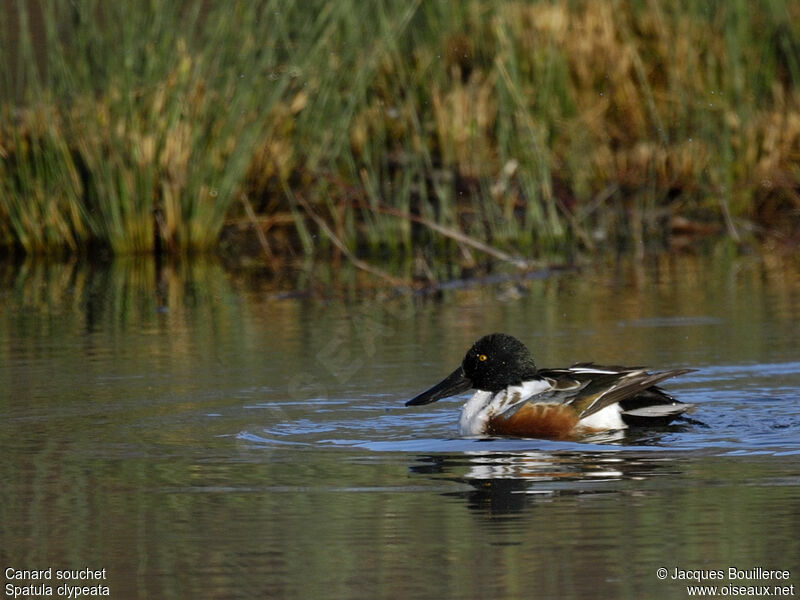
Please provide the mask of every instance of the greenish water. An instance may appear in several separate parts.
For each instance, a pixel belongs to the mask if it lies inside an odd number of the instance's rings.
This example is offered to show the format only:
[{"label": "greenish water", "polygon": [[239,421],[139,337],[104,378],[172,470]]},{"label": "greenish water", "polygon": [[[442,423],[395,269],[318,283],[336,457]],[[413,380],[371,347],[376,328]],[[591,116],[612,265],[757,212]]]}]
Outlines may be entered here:
[{"label": "greenish water", "polygon": [[[0,267],[0,475],[0,558],[5,596],[32,580],[13,580],[8,569],[105,569],[105,579],[80,585],[105,585],[114,598],[469,598],[688,597],[687,582],[671,579],[673,570],[724,570],[723,580],[700,582],[711,585],[799,585],[800,579],[800,260],[790,257],[662,257],[641,268],[605,265],[482,286],[461,285],[431,295],[356,294],[346,282],[329,296],[283,293],[272,283],[232,275],[213,262],[156,270],[150,262],[123,262],[108,266],[33,264]],[[527,342],[541,366],[560,366],[583,360],[699,369],[666,385],[678,398],[700,405],[694,417],[707,425],[686,424],[587,443],[528,440],[463,440],[456,437],[460,398],[407,409],[402,402],[452,371],[473,339],[492,331],[507,331]],[[729,579],[728,568],[790,570],[789,580]],[[669,569],[667,580],[656,577],[660,567]]]}]

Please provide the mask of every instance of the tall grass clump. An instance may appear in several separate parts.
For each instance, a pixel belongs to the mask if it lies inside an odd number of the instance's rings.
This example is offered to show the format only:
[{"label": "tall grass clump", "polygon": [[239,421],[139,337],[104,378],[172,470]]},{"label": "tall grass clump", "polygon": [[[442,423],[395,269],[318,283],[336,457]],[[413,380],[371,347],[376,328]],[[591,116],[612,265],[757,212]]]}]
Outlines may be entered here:
[{"label": "tall grass clump", "polygon": [[[390,64],[391,72],[377,74],[374,90],[355,122],[358,128],[382,133],[370,137],[385,142],[362,158],[393,156],[411,166],[423,155],[430,169],[411,186],[393,186],[394,194],[383,194],[401,206],[413,205],[418,196],[434,203],[426,209],[482,238],[540,250],[575,244],[594,250],[624,239],[639,243],[654,237],[661,239],[682,223],[729,232],[779,224],[798,235],[800,173],[794,164],[800,145],[800,52],[797,5],[790,2],[671,3],[629,2],[548,2],[510,3],[479,1],[455,4],[426,2],[405,39],[405,60]],[[402,100],[391,114],[384,108],[386,97]],[[357,151],[371,142],[361,135],[354,145]],[[393,82],[405,81],[401,91]],[[410,197],[396,193],[406,188]]]},{"label": "tall grass clump", "polygon": [[465,238],[531,255],[574,248],[593,250],[660,239],[679,228],[741,234],[770,231],[800,238],[800,92],[800,8],[789,0],[723,3],[622,1],[607,2],[468,0],[464,2],[276,0],[226,2],[187,0],[172,3],[84,0],[69,3],[6,1],[0,17],[2,81],[0,95],[0,242],[34,251],[105,245],[117,252],[185,251],[215,246],[225,223],[257,225],[267,252],[415,253],[422,246],[436,254],[466,249]]},{"label": "tall grass clump", "polygon": [[2,152],[2,209],[9,219],[1,234],[32,252],[99,241],[119,253],[148,252],[161,245],[178,252],[215,245],[229,209],[244,191],[243,182],[257,160],[285,174],[284,164],[299,151],[296,145],[287,145],[279,138],[294,128],[292,121],[316,93],[322,108],[334,103],[328,111],[305,120],[309,127],[328,127],[333,115],[353,103],[324,98],[333,91],[342,96],[352,84],[348,76],[359,72],[356,52],[339,61],[336,49],[357,39],[364,41],[368,23],[342,40],[343,26],[354,23],[355,2],[150,2],[82,0],[78,2],[17,3],[3,18],[3,33],[18,29],[15,47],[4,53]]}]

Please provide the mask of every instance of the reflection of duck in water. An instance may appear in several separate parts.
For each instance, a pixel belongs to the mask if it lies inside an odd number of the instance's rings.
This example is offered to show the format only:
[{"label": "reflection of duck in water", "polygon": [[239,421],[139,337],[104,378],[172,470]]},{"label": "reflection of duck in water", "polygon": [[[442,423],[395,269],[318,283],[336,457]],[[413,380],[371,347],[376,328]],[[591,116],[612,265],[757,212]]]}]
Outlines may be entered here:
[{"label": "reflection of duck in water", "polygon": [[615,494],[626,493],[626,486],[618,482],[626,480],[645,480],[657,475],[681,473],[679,461],[665,460],[662,452],[632,451],[574,452],[521,451],[503,452],[488,450],[466,452],[455,455],[434,454],[418,456],[410,470],[415,474],[428,476],[439,481],[443,480],[466,484],[469,488],[444,492],[444,496],[462,499],[468,508],[493,516],[520,514],[541,500],[549,501],[555,497]]},{"label": "reflection of duck in water", "polygon": [[470,348],[460,366],[444,380],[407,402],[407,406],[427,404],[472,389],[478,390],[463,406],[460,422],[460,433],[465,436],[493,435],[561,439],[572,439],[594,432],[624,429],[630,426],[665,425],[695,406],[677,401],[655,385],[666,379],[686,373],[693,369],[681,369],[650,373],[640,368],[605,366],[583,363],[560,369],[537,369],[529,351],[522,342],[509,335],[497,333],[482,337]]}]

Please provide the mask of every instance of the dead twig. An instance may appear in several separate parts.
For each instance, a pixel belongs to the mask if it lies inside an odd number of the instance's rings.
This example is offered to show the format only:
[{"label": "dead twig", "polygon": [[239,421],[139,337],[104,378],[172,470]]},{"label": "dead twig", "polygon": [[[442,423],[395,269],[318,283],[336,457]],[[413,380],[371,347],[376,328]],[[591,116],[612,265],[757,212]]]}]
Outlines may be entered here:
[{"label": "dead twig", "polygon": [[246,194],[242,193],[241,196],[241,200],[248,218],[255,231],[260,244],[266,258],[270,265],[274,265],[275,259],[274,255],[272,252],[265,234],[263,230],[257,221],[255,213],[249,200]]},{"label": "dead twig", "polygon": [[732,239],[737,243],[740,243],[741,239],[732,218],[729,207],[728,198],[724,193],[720,193],[719,198],[719,202],[721,210],[727,230]]},{"label": "dead twig", "polygon": [[394,209],[390,207],[382,206],[375,207],[356,201],[354,205],[360,208],[409,220],[420,224],[444,236],[463,244],[474,248],[497,259],[511,264],[520,269],[528,269],[533,265],[524,259],[512,256],[466,235],[462,232],[439,224],[419,216]]},{"label": "dead twig", "polygon": [[355,256],[339,238],[335,234],[325,221],[314,210],[306,200],[299,196],[295,196],[288,188],[284,188],[290,200],[299,204],[331,241],[346,257],[355,267],[387,281],[392,285],[399,287],[410,287],[411,283],[404,279],[397,278],[376,267],[369,264]]}]

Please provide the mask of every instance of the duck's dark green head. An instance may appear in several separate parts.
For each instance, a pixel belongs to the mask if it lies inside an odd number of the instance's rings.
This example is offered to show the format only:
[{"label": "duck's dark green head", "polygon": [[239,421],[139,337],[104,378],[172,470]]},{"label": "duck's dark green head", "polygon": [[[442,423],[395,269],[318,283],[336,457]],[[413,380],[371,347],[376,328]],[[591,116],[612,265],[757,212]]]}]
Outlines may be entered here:
[{"label": "duck's dark green head", "polygon": [[532,355],[524,344],[512,336],[500,332],[482,337],[470,348],[459,367],[444,380],[407,402],[406,406],[427,404],[472,389],[494,392],[500,391],[510,385],[517,385],[525,381],[536,377],[536,369]]}]

